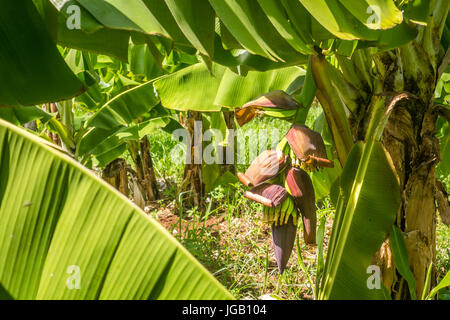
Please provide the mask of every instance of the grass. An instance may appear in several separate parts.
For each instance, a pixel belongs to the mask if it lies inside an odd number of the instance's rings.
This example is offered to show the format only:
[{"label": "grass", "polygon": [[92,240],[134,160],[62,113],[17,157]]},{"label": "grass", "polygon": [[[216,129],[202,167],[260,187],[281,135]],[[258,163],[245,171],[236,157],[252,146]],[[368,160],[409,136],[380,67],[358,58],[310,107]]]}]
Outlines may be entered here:
[{"label": "grass", "polygon": [[[242,195],[244,191],[241,186],[227,190],[219,187],[209,195],[207,204],[210,209],[203,215],[195,208],[182,212],[182,222],[173,212],[177,212],[175,200],[163,201],[158,209],[153,210],[150,214],[157,219],[207,268],[227,287],[236,298],[243,299],[257,299],[263,295],[270,294],[275,294],[283,299],[311,299],[313,295],[311,284],[308,280],[308,274],[304,274],[295,249],[289,261],[289,269],[283,274],[281,282],[272,249],[270,227],[262,223],[260,215],[261,209],[260,205],[248,201]],[[307,247],[300,236],[299,244],[306,270],[312,278],[316,269],[316,247]],[[319,211],[319,217],[329,217],[328,229],[325,243],[327,243],[333,209],[327,205]]]},{"label": "grass", "polygon": [[[261,206],[244,198],[244,187],[238,183],[227,188],[219,187],[209,193],[205,198],[206,213],[202,214],[198,208],[183,208],[183,195],[177,200],[176,184],[181,182],[183,171],[183,165],[172,160],[167,150],[172,150],[176,145],[169,135],[162,131],[149,137],[152,147],[152,153],[158,177],[166,182],[165,199],[158,202],[150,213],[153,217],[157,219],[238,299],[257,299],[264,295],[275,295],[282,299],[313,299],[315,279],[318,264],[317,247],[308,246],[303,242],[301,226],[298,235],[299,250],[294,249],[288,264],[288,268],[280,278],[272,248],[270,227],[261,222]],[[439,220],[437,226],[437,240],[436,265],[440,278],[450,270],[450,229]],[[257,119],[246,126],[251,133],[248,138],[257,141],[258,132],[277,127],[281,135],[290,128],[286,121],[270,119]],[[325,256],[335,210],[327,197],[318,204],[318,220],[325,218],[324,249]],[[258,142],[260,152],[269,147],[273,141]],[[245,170],[248,164],[237,165],[238,170]],[[298,252],[302,254],[299,260]]]}]

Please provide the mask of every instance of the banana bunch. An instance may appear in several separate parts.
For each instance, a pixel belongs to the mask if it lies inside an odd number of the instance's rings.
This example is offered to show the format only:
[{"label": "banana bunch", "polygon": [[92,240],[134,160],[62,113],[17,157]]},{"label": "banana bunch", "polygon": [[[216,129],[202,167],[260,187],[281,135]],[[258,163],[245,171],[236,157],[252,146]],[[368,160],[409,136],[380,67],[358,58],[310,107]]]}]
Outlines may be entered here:
[{"label": "banana bunch", "polygon": [[276,207],[268,207],[264,206],[263,213],[263,217],[262,221],[270,225],[274,224],[276,226],[280,226],[288,223],[290,217],[292,216],[294,225],[297,226],[298,219],[297,218],[297,209],[293,199],[289,195],[282,203]]},{"label": "banana bunch", "polygon": [[[274,251],[279,269],[282,274],[286,266],[294,244],[300,213],[303,223],[303,236],[306,243],[311,244],[315,243],[317,221],[316,216],[315,193],[311,178],[308,173],[322,167],[333,167],[333,162],[327,159],[325,145],[320,134],[302,125],[293,125],[287,134],[279,143],[276,150],[266,150],[255,159],[245,173],[239,172],[238,177],[243,184],[251,189],[245,192],[244,197],[263,204],[262,220],[271,226]],[[240,111],[249,113],[241,115],[243,120],[247,120],[253,116],[250,112],[257,106],[262,109],[266,102],[264,96],[258,102],[248,106]]]}]

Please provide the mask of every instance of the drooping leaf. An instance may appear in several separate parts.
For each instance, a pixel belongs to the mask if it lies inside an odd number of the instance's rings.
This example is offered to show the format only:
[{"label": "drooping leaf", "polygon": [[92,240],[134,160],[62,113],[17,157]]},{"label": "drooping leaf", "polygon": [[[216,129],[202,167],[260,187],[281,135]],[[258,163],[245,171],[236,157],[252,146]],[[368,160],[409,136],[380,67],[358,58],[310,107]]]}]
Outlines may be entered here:
[{"label": "drooping leaf", "polygon": [[166,126],[169,122],[168,118],[162,117],[164,118],[155,118],[135,125],[131,125],[127,127],[123,127],[107,137],[106,139],[94,145],[91,145],[92,149],[88,152],[91,154],[97,156],[105,153],[128,141],[138,141],[147,135],[151,134],[152,131]]},{"label": "drooping leaf", "polygon": [[212,58],[214,55],[215,23],[215,13],[207,1],[199,0],[186,0],[182,1],[170,0],[166,0],[167,5],[171,11],[174,18],[178,25],[192,45],[203,54]]},{"label": "drooping leaf", "polygon": [[403,19],[402,11],[398,9],[394,1],[392,0],[339,0],[340,3],[359,21],[371,29],[390,29],[401,23]]},{"label": "drooping leaf", "polygon": [[429,12],[430,1],[426,0],[413,0],[408,2],[406,5],[405,13],[405,17],[411,21],[418,24],[425,25],[427,21]]},{"label": "drooping leaf", "polygon": [[303,39],[297,33],[286,17],[284,8],[281,2],[274,0],[258,0],[259,4],[273,25],[284,39],[294,48],[300,52],[304,54],[314,54],[313,49],[305,43]]},{"label": "drooping leaf", "polygon": [[295,58],[298,54],[280,35],[271,23],[259,5],[257,1],[247,0],[235,1],[237,0],[209,0],[216,13],[227,28],[240,43],[251,52],[273,60],[288,61]]},{"label": "drooping leaf", "polygon": [[304,77],[306,72],[302,69],[297,67],[289,67],[270,71],[262,72],[251,71],[245,76],[240,76],[227,69],[224,74],[216,95],[215,104],[232,108],[240,108],[248,102],[270,91],[279,90],[287,91],[289,87],[296,79]]},{"label": "drooping leaf", "polygon": [[134,75],[138,75],[145,76],[145,79],[150,80],[158,77],[163,75],[163,72],[160,66],[160,62],[156,60],[155,56],[150,48],[148,44],[141,44],[139,45],[134,45],[129,47],[129,66],[130,70]]},{"label": "drooping leaf", "polygon": [[0,91],[0,106],[26,106],[69,99],[83,91],[83,85],[68,68],[56,47],[42,19],[32,1],[20,0],[14,1],[0,1],[0,23],[2,30],[0,37],[0,81],[2,85]]},{"label": "drooping leaf", "polygon": [[164,30],[146,6],[143,1],[139,0],[124,1],[118,0],[88,1],[90,0],[76,0],[82,6],[103,25],[111,29],[128,30],[146,33],[149,34],[164,34]]},{"label": "drooping leaf", "polygon": [[[56,28],[58,44],[71,48],[109,55],[126,62],[127,60],[127,53],[130,34],[129,30],[119,30],[107,28],[100,23],[85,9],[74,0],[70,0],[65,2],[63,6],[57,6],[59,9],[57,28]],[[73,13],[69,10],[74,6],[80,10],[80,16],[78,21],[80,24],[80,29],[68,25],[72,18]]]}]

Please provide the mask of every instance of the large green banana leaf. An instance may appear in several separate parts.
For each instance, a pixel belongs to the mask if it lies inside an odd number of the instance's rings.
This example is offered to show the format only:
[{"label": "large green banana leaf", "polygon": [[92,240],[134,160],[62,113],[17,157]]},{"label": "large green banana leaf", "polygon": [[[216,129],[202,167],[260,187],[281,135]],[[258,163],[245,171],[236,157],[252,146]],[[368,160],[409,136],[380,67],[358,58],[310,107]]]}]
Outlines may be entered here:
[{"label": "large green banana leaf", "polygon": [[299,90],[303,84],[305,75],[305,71],[298,67],[290,67],[263,72],[252,71],[248,72],[246,76],[241,76],[217,64],[213,64],[212,75],[208,70],[204,64],[199,63],[169,75],[162,77],[154,82],[154,86],[161,100],[163,106],[170,109],[182,110],[206,111],[211,112],[220,111],[222,107],[231,108],[239,108],[246,103],[259,96],[273,90],[284,90],[292,93]]},{"label": "large green banana leaf", "polygon": [[[420,1],[410,1],[400,5],[391,0],[306,0],[284,1],[262,0],[211,0],[207,1],[189,0],[184,1],[162,0],[100,0],[96,1],[82,0],[71,0],[70,4],[79,4],[88,21],[81,24],[81,31],[75,32],[60,31],[65,45],[72,47],[93,50],[101,47],[90,34],[107,30],[122,31],[131,35],[136,33],[161,36],[173,40],[176,48],[183,50],[193,49],[213,60],[228,67],[246,66],[254,70],[266,70],[304,62],[303,55],[314,54],[313,45],[328,47],[322,41],[331,39],[360,40],[362,46],[381,46],[385,48],[391,48],[405,44],[414,38],[418,32],[404,20],[422,23],[423,17],[417,14],[419,8],[426,9],[427,3],[422,5]],[[120,48],[111,47],[108,49],[117,56]],[[66,6],[59,9],[62,16],[67,17]],[[227,47],[230,37],[236,44],[231,48]],[[246,52],[232,50],[237,47],[246,49]],[[354,50],[344,50],[350,54]],[[111,34],[112,38],[120,35]],[[87,34],[84,40],[82,33]],[[112,46],[117,41],[111,41]]]},{"label": "large green banana leaf", "polygon": [[[50,31],[56,34],[55,38],[58,44],[68,47],[83,50],[87,50],[115,57],[123,61],[127,61],[128,46],[130,35],[130,31],[126,30],[117,30],[107,28],[95,19],[93,15],[88,11],[82,7],[74,0],[63,1],[57,0],[35,0],[36,3]],[[80,29],[71,27],[70,24],[80,23]],[[73,11],[73,7],[79,10],[80,16],[77,18],[78,11]]]},{"label": "large green banana leaf", "polygon": [[223,22],[227,28],[240,43],[251,52],[272,59],[283,61],[288,61],[298,54],[295,50],[278,32],[272,24],[269,19],[259,5],[257,1],[249,0],[236,1],[234,0],[210,0],[211,4],[219,17]]},{"label": "large green banana leaf", "polygon": [[221,80],[226,68],[216,64],[213,65],[212,72],[212,76],[204,64],[200,63],[181,70],[170,75],[164,76],[154,82],[154,87],[157,92],[163,106],[170,109],[181,110],[210,111],[220,111],[222,107],[213,104]]},{"label": "large green banana leaf", "polygon": [[53,101],[66,100],[82,92],[83,85],[70,70],[59,53],[42,19],[32,1],[24,0],[11,1],[0,0],[0,23],[1,27],[0,38],[0,81],[1,85],[0,94],[0,106],[25,106]]},{"label": "large green banana leaf", "polygon": [[40,139],[0,119],[0,262],[0,294],[1,298],[24,299],[231,299],[232,297],[165,229],[92,173],[61,153],[43,143]]},{"label": "large green banana leaf", "polygon": [[225,106],[229,108],[240,108],[246,103],[268,92],[276,90],[283,90],[290,94],[300,90],[302,88],[306,73],[305,70],[299,67],[288,67],[264,72],[260,72],[250,71],[245,77],[240,76],[228,69],[224,74],[219,87],[214,103],[217,105]]},{"label": "large green banana leaf", "polygon": [[[382,32],[371,29],[388,29],[400,24],[403,20],[402,12],[395,6],[394,0],[370,0],[372,1],[360,0],[343,1],[329,0],[319,1],[311,0],[299,0],[316,20],[324,27],[338,38],[346,40],[358,39],[375,41],[381,36]],[[402,38],[402,33],[397,36]]]},{"label": "large green banana leaf", "polygon": [[381,274],[379,274],[379,288],[372,288],[368,285],[370,274],[367,269],[373,264],[373,257],[391,230],[401,203],[401,195],[399,183],[391,160],[379,141],[392,109],[385,106],[386,97],[374,97],[372,115],[366,136],[366,143],[360,142],[355,144],[349,154],[340,179],[340,196],[337,203],[336,215],[333,225],[319,299],[385,299],[390,298],[388,292],[381,282]]},{"label": "large green banana leaf", "polygon": [[103,106],[98,111],[89,121],[88,126],[94,126],[99,128],[108,129],[131,123],[135,119],[149,111],[158,104],[159,100],[153,89],[153,81],[150,81],[121,93],[109,101]]},{"label": "large green banana leaf", "polygon": [[[367,152],[368,146],[361,143],[355,145],[350,154],[342,174],[341,189],[343,194],[339,200],[328,253],[325,274],[322,282],[321,299],[386,299],[385,293],[382,286],[378,289],[370,289],[367,285],[367,281],[370,275],[366,271],[372,263],[372,257],[382,244],[390,230],[401,201],[399,188],[397,180],[383,148],[379,142],[375,142],[371,151]],[[356,176],[352,176],[356,171]]]}]

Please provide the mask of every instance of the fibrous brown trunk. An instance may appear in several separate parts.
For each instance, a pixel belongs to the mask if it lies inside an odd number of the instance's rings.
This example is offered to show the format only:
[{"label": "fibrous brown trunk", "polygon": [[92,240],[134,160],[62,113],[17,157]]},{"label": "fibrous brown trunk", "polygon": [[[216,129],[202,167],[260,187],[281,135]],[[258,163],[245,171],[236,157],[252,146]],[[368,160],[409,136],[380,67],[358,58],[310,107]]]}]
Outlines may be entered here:
[{"label": "fibrous brown trunk", "polygon": [[200,206],[201,201],[204,191],[204,186],[202,182],[202,126],[200,125],[202,121],[202,116],[200,112],[188,111],[186,122],[186,128],[191,138],[191,144],[186,147],[188,147],[184,174],[184,179],[182,188],[182,192],[186,192],[190,196],[185,199],[189,202],[192,201],[195,206]]},{"label": "fibrous brown trunk", "polygon": [[121,158],[115,160],[109,164],[103,169],[102,174],[102,178],[111,185],[118,190],[123,194],[128,197],[129,193],[128,182],[127,169],[127,165],[125,160]]},{"label": "fibrous brown trunk", "polygon": [[[402,203],[396,219],[396,224],[403,232],[409,255],[410,266],[416,280],[416,290],[417,296],[421,296],[425,281],[428,266],[435,261],[436,236],[435,175],[435,166],[439,159],[439,142],[434,136],[434,126],[436,117],[428,106],[422,105],[422,113],[418,118],[416,109],[415,116],[411,115],[411,106],[422,104],[418,101],[414,102],[408,101],[395,109],[386,128],[383,138],[383,144],[391,157],[397,172],[402,190]],[[389,258],[390,252],[385,258],[384,267],[389,267],[383,272],[385,284],[392,292],[393,297],[399,299],[410,298],[406,282],[396,273]]]},{"label": "fibrous brown trunk", "polygon": [[159,199],[159,194],[157,184],[156,177],[153,165],[153,161],[150,154],[150,143],[147,137],[145,137],[140,141],[140,145],[142,160],[142,166],[144,178],[144,187],[146,191],[146,196],[148,201],[154,201]]},{"label": "fibrous brown trunk", "polygon": [[134,143],[130,148],[132,156],[136,168],[136,172],[138,183],[142,186],[144,200],[145,202],[150,201],[154,201],[159,199],[159,195],[155,173],[153,165],[153,161],[150,152],[150,143],[147,137],[143,137],[138,143]]},{"label": "fibrous brown trunk", "polygon": [[[396,225],[402,230],[408,251],[410,266],[416,281],[416,293],[419,298],[424,289],[426,275],[430,264],[435,262],[436,254],[436,209],[435,200],[437,192],[435,169],[440,160],[440,153],[439,142],[435,135],[435,127],[437,116],[433,101],[434,93],[438,78],[437,70],[439,62],[430,48],[425,53],[426,42],[419,38],[400,48],[387,53],[382,53],[374,58],[378,63],[377,68],[383,83],[383,91],[397,93],[403,92],[408,95],[408,99],[400,101],[395,105],[384,132],[382,142],[393,162],[398,176],[402,193],[402,203],[396,218]],[[389,247],[385,244],[380,253],[383,270],[384,283],[391,292],[392,297],[396,299],[404,299],[411,298],[407,283],[394,268]]]}]

